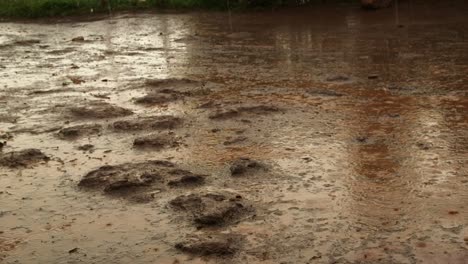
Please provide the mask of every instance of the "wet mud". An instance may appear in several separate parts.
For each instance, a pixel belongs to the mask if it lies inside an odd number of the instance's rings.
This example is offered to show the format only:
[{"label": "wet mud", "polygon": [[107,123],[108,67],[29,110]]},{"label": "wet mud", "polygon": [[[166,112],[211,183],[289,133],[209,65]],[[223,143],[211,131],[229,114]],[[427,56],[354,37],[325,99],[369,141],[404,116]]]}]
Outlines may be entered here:
[{"label": "wet mud", "polygon": [[97,101],[93,102],[93,101],[82,106],[70,107],[68,111],[70,115],[76,118],[83,119],[100,119],[120,117],[131,115],[134,113],[131,110],[109,104],[104,102]]},{"label": "wet mud", "polygon": [[241,176],[243,175],[256,173],[260,171],[267,171],[268,169],[266,165],[254,160],[252,160],[248,158],[239,158],[239,159],[232,161],[229,169],[232,176]]},{"label": "wet mud", "polygon": [[221,120],[235,118],[243,116],[256,115],[267,115],[273,113],[279,112],[280,110],[278,107],[266,105],[257,105],[253,106],[241,106],[237,108],[233,109],[226,110],[224,109],[217,109],[214,113],[209,116],[210,119]]},{"label": "wet mud", "polygon": [[131,197],[141,195],[141,193],[148,193],[152,194],[161,192],[171,187],[186,187],[197,186],[203,184],[205,176],[192,173],[192,172],[178,168],[176,165],[168,161],[162,161],[156,160],[139,163],[126,163],[118,165],[110,166],[109,165],[100,167],[88,173],[79,181],[78,186],[84,189],[99,190],[106,194],[115,195],[123,197]]},{"label": "wet mud", "polygon": [[176,244],[175,248],[181,251],[192,255],[207,256],[230,256],[234,254],[239,248],[240,238],[238,237],[226,235],[208,235],[202,236],[193,236],[188,238],[184,241]]},{"label": "wet mud", "polygon": [[133,143],[134,148],[145,149],[150,149],[159,150],[165,148],[173,148],[177,147],[181,145],[181,139],[174,135],[169,133],[167,134],[153,134],[140,137],[136,138]]},{"label": "wet mud", "polygon": [[50,158],[43,153],[37,149],[24,149],[24,150],[8,152],[0,154],[0,166],[16,168],[17,167],[22,167],[37,163],[43,161],[48,161]]},{"label": "wet mud", "polygon": [[159,263],[163,264],[328,263],[416,264],[437,263],[467,264],[468,254],[468,116],[468,39],[468,3],[457,1],[405,1],[387,8],[369,12],[357,3],[248,13],[116,14],[101,20],[29,23],[11,22],[0,25],[0,263]]},{"label": "wet mud", "polygon": [[193,216],[193,220],[198,227],[207,226],[223,226],[240,220],[248,216],[252,216],[254,209],[243,200],[241,195],[236,195],[228,193],[209,193],[205,194],[192,194],[178,197],[169,203],[175,208],[186,212]]},{"label": "wet mud", "polygon": [[117,121],[112,124],[113,129],[118,132],[138,131],[157,130],[165,130],[174,129],[180,126],[183,122],[182,118],[171,116],[155,116],[151,117],[144,117],[136,119],[130,120]]},{"label": "wet mud", "polygon": [[89,125],[79,125],[67,127],[63,128],[58,131],[57,136],[62,139],[76,139],[80,137],[92,135],[101,133],[102,127],[102,126],[98,124],[93,124]]}]

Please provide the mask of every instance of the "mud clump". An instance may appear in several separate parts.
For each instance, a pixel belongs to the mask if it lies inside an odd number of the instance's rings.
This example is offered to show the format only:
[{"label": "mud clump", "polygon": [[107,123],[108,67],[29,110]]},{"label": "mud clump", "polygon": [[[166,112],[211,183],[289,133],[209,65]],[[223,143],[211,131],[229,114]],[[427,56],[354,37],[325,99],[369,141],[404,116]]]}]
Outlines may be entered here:
[{"label": "mud clump", "polygon": [[79,37],[72,38],[71,41],[74,42],[84,42],[85,40],[83,36],[77,36]]},{"label": "mud clump", "polygon": [[174,94],[166,94],[150,93],[145,96],[135,99],[135,103],[139,104],[148,105],[154,105],[167,104],[167,103],[175,101],[181,98],[181,97]]},{"label": "mud clump", "polygon": [[238,117],[245,114],[264,115],[268,114],[273,113],[279,112],[281,110],[278,108],[273,106],[263,105],[260,105],[256,106],[244,106],[233,109],[221,111],[218,110],[217,112],[210,115],[209,118],[211,119],[215,119],[220,120],[233,118]]},{"label": "mud clump", "polygon": [[7,132],[0,132],[0,140],[9,140],[13,138],[12,134]]},{"label": "mud clump", "polygon": [[171,78],[167,79],[154,79],[146,80],[145,84],[148,86],[155,87],[155,88],[162,87],[174,87],[192,85],[199,85],[200,83],[199,81],[182,78]]},{"label": "mud clump", "polygon": [[86,174],[77,185],[87,189],[101,190],[103,193],[122,196],[132,199],[142,193],[151,193],[158,192],[171,187],[183,187],[196,186],[204,183],[204,175],[195,174],[189,171],[180,169],[174,164],[168,161],[153,160],[155,161],[149,161],[137,163],[127,163],[111,166],[108,165],[100,167]]},{"label": "mud clump", "polygon": [[245,137],[238,137],[231,139],[227,140],[223,143],[226,147],[227,146],[235,144],[241,143],[247,140],[249,138]]},{"label": "mud clump", "polygon": [[170,172],[172,175],[178,177],[175,179],[171,180],[168,182],[168,186],[174,187],[189,186],[194,186],[203,184],[206,176],[204,175],[193,174],[192,172],[185,170],[179,169],[175,169]]},{"label": "mud clump", "polygon": [[208,235],[206,236],[193,236],[188,238],[184,241],[176,244],[175,248],[185,253],[200,256],[227,256],[233,254],[239,250],[239,238],[231,235]]},{"label": "mud clump", "polygon": [[102,126],[98,124],[90,124],[92,125],[84,124],[86,125],[81,125],[73,126],[61,129],[57,134],[58,137],[62,139],[75,139],[81,137],[95,134],[99,134],[101,132]]},{"label": "mud clump", "polygon": [[145,84],[146,84],[148,90],[149,90],[148,94],[135,100],[135,103],[139,104],[150,105],[166,104],[172,102],[183,99],[189,96],[196,96],[209,94],[211,90],[204,88],[204,84],[198,81],[187,79],[159,79],[155,80],[147,80]]},{"label": "mud clump", "polygon": [[193,220],[197,226],[201,227],[208,226],[222,226],[234,223],[243,217],[253,213],[253,208],[244,202],[241,196],[228,193],[208,193],[204,194],[191,194],[177,197],[169,203],[175,208],[186,212],[193,216]]},{"label": "mud clump", "polygon": [[78,145],[77,149],[83,151],[90,151],[94,150],[94,145],[90,144],[87,144],[79,146]]},{"label": "mud clump", "polygon": [[317,96],[334,97],[341,97],[344,95],[342,94],[332,90],[307,90],[306,93],[313,96]]},{"label": "mud clump", "polygon": [[21,46],[27,46],[31,45],[38,44],[41,42],[39,39],[20,39],[22,40],[17,40],[13,43],[16,45]]},{"label": "mud clump", "polygon": [[24,150],[5,153],[0,155],[0,166],[8,167],[13,168],[20,167],[24,167],[31,164],[37,163],[41,161],[48,161],[50,158],[37,149],[24,149]]},{"label": "mud clump", "polygon": [[182,119],[177,117],[171,116],[155,116],[153,117],[147,117],[134,120],[118,121],[112,124],[113,129],[117,131],[133,131],[153,129],[161,130],[166,129],[173,129],[179,127],[183,123]]},{"label": "mud clump", "polygon": [[230,166],[229,171],[230,169],[231,176],[241,176],[254,172],[262,171],[266,171],[267,169],[265,165],[257,161],[249,159],[250,158],[240,158],[238,159],[233,161]]},{"label": "mud clump", "polygon": [[68,108],[71,115],[77,118],[98,119],[111,118],[128,116],[134,114],[131,110],[117,106],[102,102],[93,102],[88,105],[84,106],[80,106]]},{"label": "mud clump", "polygon": [[330,76],[326,78],[326,81],[329,82],[346,82],[350,80],[351,79],[347,76],[341,75],[333,75],[335,76]]},{"label": "mud clump", "polygon": [[133,145],[136,148],[145,149],[149,148],[153,149],[158,150],[165,148],[172,148],[177,147],[180,145],[180,141],[174,136],[170,134],[155,134],[151,135],[148,135],[143,137],[139,137],[134,140]]}]

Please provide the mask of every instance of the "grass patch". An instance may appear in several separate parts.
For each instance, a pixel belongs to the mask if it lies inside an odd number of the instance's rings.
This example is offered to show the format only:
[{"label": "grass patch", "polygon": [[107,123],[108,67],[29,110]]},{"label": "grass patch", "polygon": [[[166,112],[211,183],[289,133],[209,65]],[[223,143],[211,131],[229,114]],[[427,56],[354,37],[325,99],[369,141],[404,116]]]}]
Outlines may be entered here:
[{"label": "grass patch", "polygon": [[286,5],[293,5],[316,2],[323,2],[323,0],[0,0],[0,17],[10,17],[33,18],[43,17],[72,15],[107,12],[110,10],[131,10],[155,8],[190,9],[208,9],[225,10],[229,7],[233,9],[256,8],[261,8]]}]

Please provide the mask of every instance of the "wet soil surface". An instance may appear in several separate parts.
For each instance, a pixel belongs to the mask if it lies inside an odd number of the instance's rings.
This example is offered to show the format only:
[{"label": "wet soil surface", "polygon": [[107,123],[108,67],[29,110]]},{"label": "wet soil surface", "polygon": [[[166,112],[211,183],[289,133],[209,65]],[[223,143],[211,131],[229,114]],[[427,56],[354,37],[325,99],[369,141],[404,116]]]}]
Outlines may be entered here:
[{"label": "wet soil surface", "polygon": [[210,13],[118,15],[94,22],[38,23],[2,23],[0,31],[0,263],[344,263],[468,263],[468,233],[468,5],[462,1],[407,1],[400,3],[397,17],[395,7],[374,11],[363,11],[356,5],[321,5],[303,9],[240,14]]}]

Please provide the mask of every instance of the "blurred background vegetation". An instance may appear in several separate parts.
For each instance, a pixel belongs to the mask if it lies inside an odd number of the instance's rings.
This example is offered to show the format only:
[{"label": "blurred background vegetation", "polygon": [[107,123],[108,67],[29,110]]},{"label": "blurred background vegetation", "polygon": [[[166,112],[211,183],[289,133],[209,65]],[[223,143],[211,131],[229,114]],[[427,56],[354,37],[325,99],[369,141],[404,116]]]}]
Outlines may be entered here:
[{"label": "blurred background vegetation", "polygon": [[[0,0],[0,17],[15,17],[32,18],[52,16],[60,16],[107,12],[111,11],[147,9],[151,8],[168,9],[211,9],[222,10],[231,9],[262,8],[275,7],[289,5],[297,5],[321,2],[326,2],[331,0]],[[345,0],[340,1],[345,2]]]}]

